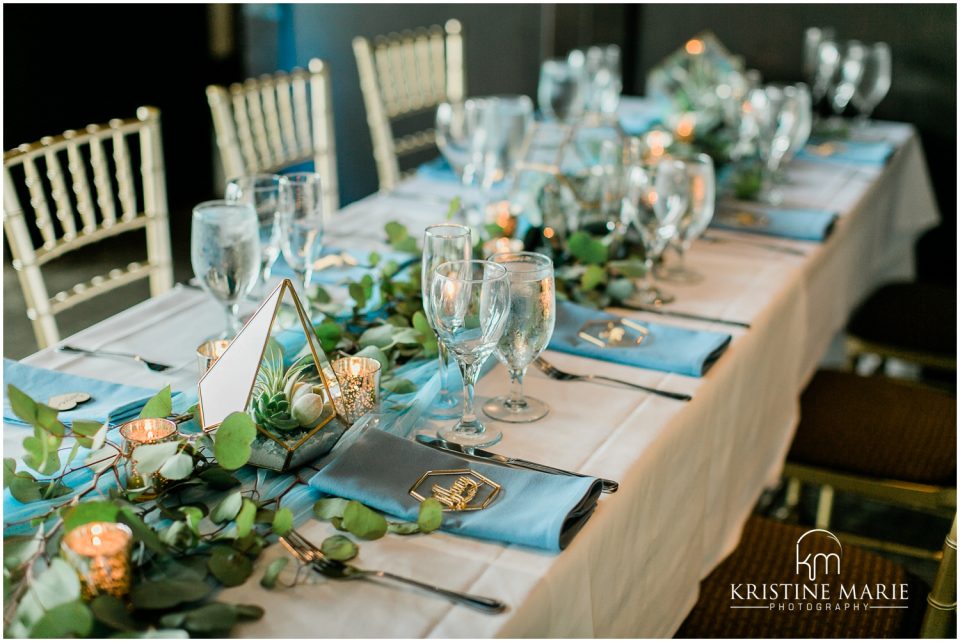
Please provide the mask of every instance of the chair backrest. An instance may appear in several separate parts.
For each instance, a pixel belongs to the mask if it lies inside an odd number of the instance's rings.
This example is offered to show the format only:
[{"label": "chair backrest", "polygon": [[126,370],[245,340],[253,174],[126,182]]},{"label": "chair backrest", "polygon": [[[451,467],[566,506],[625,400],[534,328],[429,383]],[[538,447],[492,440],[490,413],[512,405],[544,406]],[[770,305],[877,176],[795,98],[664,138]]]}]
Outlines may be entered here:
[{"label": "chair backrest", "polygon": [[[107,125],[89,125],[82,131],[69,130],[58,136],[48,136],[4,153],[4,228],[38,344],[42,348],[60,340],[55,315],[75,305],[142,278],[148,278],[152,297],[172,288],[173,280],[164,167],[158,109],[140,106],[136,118],[111,120]],[[49,297],[41,267],[54,259],[106,238],[139,229],[146,230],[146,262],[134,262]],[[134,176],[134,157],[139,157],[139,176]],[[36,236],[41,241],[38,247],[33,243]],[[131,151],[130,141],[137,140]]]},{"label": "chair backrest", "polygon": [[381,190],[390,190],[401,180],[400,157],[430,149],[435,143],[435,131],[431,128],[398,137],[394,137],[392,123],[400,118],[432,110],[443,101],[463,101],[465,94],[465,81],[462,26],[458,20],[450,19],[443,28],[436,26],[375,37],[373,44],[364,37],[354,38],[353,43]]},{"label": "chair backrest", "polygon": [[330,74],[329,67],[322,59],[310,59],[307,70],[295,69],[289,73],[277,72],[230,85],[229,89],[216,85],[208,86],[206,91],[214,123],[217,141],[226,179],[252,174],[273,173],[296,164],[313,161],[315,170],[321,177],[324,212],[333,213],[339,209],[339,205]]}]

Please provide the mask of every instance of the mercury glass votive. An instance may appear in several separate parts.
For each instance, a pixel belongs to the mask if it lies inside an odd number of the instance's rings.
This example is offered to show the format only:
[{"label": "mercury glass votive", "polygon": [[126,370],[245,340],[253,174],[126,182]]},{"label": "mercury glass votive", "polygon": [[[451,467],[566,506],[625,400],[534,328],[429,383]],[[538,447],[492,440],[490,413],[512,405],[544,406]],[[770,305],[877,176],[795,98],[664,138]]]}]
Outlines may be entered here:
[{"label": "mercury glass votive", "polygon": [[368,413],[380,411],[380,385],[381,365],[377,360],[365,357],[347,357],[334,361],[331,365],[339,383],[341,396],[340,400],[343,411],[343,420],[348,426],[352,426],[355,422]]},{"label": "mercury glass votive", "polygon": [[[126,459],[127,490],[139,490],[147,487],[147,483],[136,468],[133,455],[137,448],[141,446],[156,444],[174,440],[179,436],[176,423],[168,419],[154,418],[147,419],[136,419],[122,424],[119,429],[122,439],[123,454]],[[152,477],[151,490],[139,496],[139,500],[153,498],[169,481],[157,472]]]},{"label": "mercury glass votive", "polygon": [[230,344],[228,340],[223,339],[221,340],[209,340],[200,345],[197,349],[198,363],[200,373],[204,374],[222,355]]},{"label": "mercury glass votive", "polygon": [[91,522],[74,528],[63,537],[60,547],[64,559],[72,566],[79,576],[83,599],[89,599],[104,594],[120,598],[130,592],[132,575],[130,558],[132,545],[132,530],[123,524],[108,522]]}]

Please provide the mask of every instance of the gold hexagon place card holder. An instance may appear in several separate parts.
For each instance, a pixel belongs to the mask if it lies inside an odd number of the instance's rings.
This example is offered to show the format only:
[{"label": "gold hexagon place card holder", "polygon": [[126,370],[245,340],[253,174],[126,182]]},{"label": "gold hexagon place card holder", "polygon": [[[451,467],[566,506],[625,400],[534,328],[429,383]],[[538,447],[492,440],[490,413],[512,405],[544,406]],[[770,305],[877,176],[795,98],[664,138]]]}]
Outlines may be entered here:
[{"label": "gold hexagon place card holder", "polygon": [[408,491],[411,496],[422,502],[429,496],[438,500],[446,511],[473,511],[485,509],[497,498],[501,490],[501,485],[471,469],[456,469],[452,470],[431,470],[424,473]]}]

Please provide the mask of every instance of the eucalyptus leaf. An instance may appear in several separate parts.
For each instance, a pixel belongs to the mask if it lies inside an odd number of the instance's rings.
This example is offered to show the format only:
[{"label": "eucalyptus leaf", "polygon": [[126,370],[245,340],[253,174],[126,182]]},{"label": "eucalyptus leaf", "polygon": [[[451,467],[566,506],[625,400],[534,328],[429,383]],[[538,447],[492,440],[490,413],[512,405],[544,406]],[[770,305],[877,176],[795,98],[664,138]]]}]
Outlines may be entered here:
[{"label": "eucalyptus leaf", "polygon": [[409,535],[421,532],[420,526],[416,523],[408,522],[388,522],[388,532],[400,535]]},{"label": "eucalyptus leaf", "polygon": [[181,480],[189,476],[193,470],[193,457],[187,454],[180,452],[171,457],[160,467],[159,471],[160,475],[170,480]]},{"label": "eucalyptus leaf", "polygon": [[419,509],[417,522],[422,532],[427,533],[433,532],[441,526],[443,514],[441,504],[437,499],[430,497],[421,502]]},{"label": "eucalyptus leaf", "polygon": [[194,534],[199,535],[199,525],[203,517],[203,512],[198,508],[194,506],[183,506],[179,509],[185,516],[185,522],[190,529]]},{"label": "eucalyptus leaf", "polygon": [[314,514],[318,519],[329,520],[335,517],[342,517],[349,501],[345,499],[336,497],[331,497],[318,500],[313,507]]},{"label": "eucalyptus leaf", "polygon": [[183,628],[191,632],[200,633],[228,632],[240,618],[259,619],[263,614],[263,609],[258,606],[250,605],[238,605],[216,602],[212,602],[190,610],[176,613],[167,614],[160,619],[161,626]]},{"label": "eucalyptus leaf", "polygon": [[242,502],[242,506],[236,518],[237,536],[242,538],[249,534],[252,528],[256,514],[257,507],[255,503],[248,499],[244,498]]},{"label": "eucalyptus leaf", "polygon": [[168,416],[172,413],[172,408],[171,389],[169,384],[148,400],[139,414],[139,418],[164,418]]},{"label": "eucalyptus leaf", "polygon": [[3,487],[7,489],[17,472],[17,461],[13,458],[3,458]]},{"label": "eucalyptus leaf", "polygon": [[37,422],[37,404],[28,395],[12,384],[9,384],[7,389],[8,393],[7,397],[9,401],[14,414],[28,424],[33,425]]},{"label": "eucalyptus leaf", "polygon": [[9,489],[12,496],[18,501],[22,503],[29,503],[34,501],[38,501],[43,498],[43,492],[46,486],[36,480],[31,476],[20,476],[23,474],[19,474],[10,482]]},{"label": "eucalyptus leaf", "polygon": [[272,525],[272,529],[275,534],[281,536],[285,535],[292,529],[294,517],[292,511],[288,508],[281,508],[275,513]]},{"label": "eucalyptus leaf", "polygon": [[187,639],[190,637],[187,631],[180,629],[168,629],[152,629],[140,632],[132,632],[128,631],[115,634],[111,636],[111,639],[117,638],[122,639]]},{"label": "eucalyptus leaf", "polygon": [[198,476],[209,486],[215,490],[226,490],[238,486],[241,482],[231,473],[219,465],[214,465],[203,470]]},{"label": "eucalyptus leaf", "polygon": [[380,363],[382,373],[390,367],[390,358],[379,348],[373,345],[369,345],[356,352],[354,356],[374,359]]},{"label": "eucalyptus leaf", "polygon": [[408,394],[418,391],[417,385],[408,379],[391,377],[381,381],[381,387],[395,394]]},{"label": "eucalyptus leaf", "polygon": [[64,638],[69,636],[84,637],[89,635],[93,627],[93,616],[89,608],[80,600],[58,605],[47,611],[43,615],[33,626],[30,631],[30,637],[39,638]]},{"label": "eucalyptus leaf", "polygon": [[271,561],[267,567],[261,580],[260,583],[264,588],[271,589],[275,587],[278,578],[280,574],[288,564],[291,559],[288,557],[280,557]]},{"label": "eucalyptus leaf", "polygon": [[327,320],[315,327],[315,332],[317,337],[321,344],[322,349],[326,352],[330,352],[334,350],[341,338],[342,334],[339,324],[331,320]]},{"label": "eucalyptus leaf", "polygon": [[161,541],[158,534],[153,529],[146,525],[138,515],[132,510],[128,508],[121,508],[117,515],[117,521],[126,525],[130,528],[135,540],[143,543],[146,547],[155,552],[160,553],[165,553],[168,549]]},{"label": "eucalyptus leaf", "polygon": [[571,235],[568,239],[568,250],[573,257],[582,263],[590,265],[603,265],[607,262],[608,254],[608,249],[603,243],[595,239],[586,232],[579,231]]},{"label": "eucalyptus leaf", "polygon": [[22,565],[36,553],[38,552],[43,542],[43,534],[44,530],[42,526],[34,533],[27,535],[7,537],[3,539],[3,564],[5,569],[10,570],[14,569]]},{"label": "eucalyptus leaf", "polygon": [[607,279],[607,273],[605,269],[598,265],[588,265],[581,279],[580,283],[583,290],[587,291],[595,289],[599,285],[606,283]]},{"label": "eucalyptus leaf", "polygon": [[139,446],[133,450],[132,457],[138,473],[142,476],[145,482],[149,483],[152,475],[160,469],[177,451],[180,446],[179,442],[173,441],[151,444]]},{"label": "eucalyptus leaf", "polygon": [[239,585],[245,582],[252,572],[253,568],[251,560],[244,554],[231,548],[219,546],[214,549],[208,561],[208,567],[212,574],[225,586],[230,587]]},{"label": "eucalyptus leaf", "polygon": [[119,509],[114,503],[103,501],[90,501],[80,503],[66,510],[63,515],[64,532],[67,533],[77,527],[90,522],[116,522],[119,511]]},{"label": "eucalyptus leaf", "polygon": [[243,498],[240,491],[235,491],[227,496],[216,505],[210,512],[210,517],[213,522],[219,524],[232,520],[237,516],[241,509],[243,504]]},{"label": "eucalyptus leaf", "polygon": [[168,579],[164,580],[142,582],[134,585],[130,595],[131,602],[135,608],[154,610],[159,609],[168,609],[183,603],[198,601],[208,596],[212,590],[209,584],[202,581]]},{"label": "eucalyptus leaf", "polygon": [[170,524],[159,533],[158,537],[162,543],[176,549],[186,549],[195,545],[197,538],[194,533],[185,522],[177,521]]},{"label": "eucalyptus leaf", "polygon": [[228,470],[235,470],[246,464],[251,454],[250,446],[256,436],[256,428],[253,421],[248,414],[241,412],[234,412],[227,416],[218,428],[214,438],[214,453],[220,466]]},{"label": "eucalyptus leaf", "polygon": [[395,327],[388,324],[384,324],[367,329],[360,337],[358,343],[361,348],[369,346],[374,346],[383,349],[390,347],[394,344],[393,335]]},{"label": "eucalyptus leaf", "polygon": [[361,539],[374,540],[384,536],[387,530],[387,523],[385,517],[356,501],[350,501],[345,508],[342,520],[342,527]]},{"label": "eucalyptus leaf", "polygon": [[331,559],[341,561],[347,561],[353,559],[358,554],[359,548],[354,542],[345,536],[341,535],[333,535],[323,540],[320,547],[324,556]]},{"label": "eucalyptus leaf", "polygon": [[111,595],[104,594],[96,597],[90,602],[90,607],[94,616],[98,621],[119,631],[132,631],[139,628],[124,604],[121,600]]},{"label": "eucalyptus leaf", "polygon": [[53,558],[49,565],[30,585],[20,602],[11,624],[5,633],[10,637],[28,637],[34,628],[41,620],[45,613],[60,605],[71,603],[80,599],[80,584],[77,574],[69,564],[60,558]]},{"label": "eucalyptus leaf", "polygon": [[105,446],[88,454],[84,461],[86,465],[90,466],[91,470],[96,473],[105,470],[114,464],[120,456],[117,450],[109,446]]},{"label": "eucalyptus leaf", "polygon": [[607,284],[606,291],[611,298],[618,301],[623,301],[628,299],[635,293],[635,286],[631,280],[626,278],[618,278],[612,280]]}]

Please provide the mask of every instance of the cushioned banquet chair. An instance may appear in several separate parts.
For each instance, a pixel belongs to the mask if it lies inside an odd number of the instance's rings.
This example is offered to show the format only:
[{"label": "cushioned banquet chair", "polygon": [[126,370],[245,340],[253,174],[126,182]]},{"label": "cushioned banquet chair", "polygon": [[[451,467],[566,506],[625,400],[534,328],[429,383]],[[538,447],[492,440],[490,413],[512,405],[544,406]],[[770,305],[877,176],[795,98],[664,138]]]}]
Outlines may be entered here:
[{"label": "cushioned banquet chair", "polygon": [[324,212],[335,213],[339,207],[331,86],[329,64],[315,57],[308,62],[308,70],[295,69],[289,73],[278,72],[232,84],[229,88],[211,84],[206,90],[225,176],[227,180],[244,175],[279,172],[312,162],[313,168],[321,177]]},{"label": "cushioned banquet chair", "polygon": [[879,608],[826,611],[814,609],[779,610],[767,608],[771,600],[764,601],[763,608],[734,608],[732,586],[740,585],[739,595],[744,596],[744,583],[805,585],[806,577],[797,576],[796,556],[800,539],[808,529],[752,516],[747,522],[738,547],[701,583],[698,601],[677,632],[677,638],[832,638],[947,637],[955,617],[956,603],[956,519],[945,540],[943,555],[932,589],[895,562],[850,544],[840,537],[842,548],[839,575],[821,575],[815,582],[831,584],[830,601],[835,603],[840,595],[839,584],[849,586],[908,584],[908,593],[907,608]]},{"label": "cushioned banquet chair", "polygon": [[884,360],[892,358],[939,370],[956,371],[956,314],[957,306],[956,289],[935,284],[916,282],[897,282],[883,285],[871,294],[853,313],[847,326],[847,351],[854,370],[863,354],[877,354]]},{"label": "cushioned banquet chair", "polygon": [[[152,297],[171,289],[173,278],[159,109],[139,107],[135,118],[112,120],[106,125],[90,125],[81,131],[69,130],[58,136],[48,136],[33,144],[25,144],[4,153],[4,228],[39,348],[56,343],[60,337],[55,316],[67,309],[139,279],[148,278]],[[130,263],[49,297],[42,267],[53,260],[107,238],[141,229],[146,231],[146,261]]]},{"label": "cushioned banquet chair", "polygon": [[[877,501],[948,517],[956,513],[956,398],[945,392],[903,381],[874,376],[866,377],[847,372],[819,371],[802,394],[800,422],[788,455],[784,475],[788,480],[787,504],[795,509],[801,484],[808,483],[820,486],[815,522],[817,527],[829,529],[834,491],[848,492]],[[847,540],[862,545],[920,557],[936,557],[928,551],[850,534],[845,536]]]},{"label": "cushioned banquet chair", "polygon": [[391,190],[401,179],[400,158],[432,149],[435,143],[435,131],[431,128],[396,137],[393,127],[404,118],[433,111],[442,101],[463,101],[465,94],[465,81],[462,26],[458,20],[450,19],[443,28],[436,26],[375,37],[372,44],[366,37],[356,37],[353,43],[381,190]]}]

